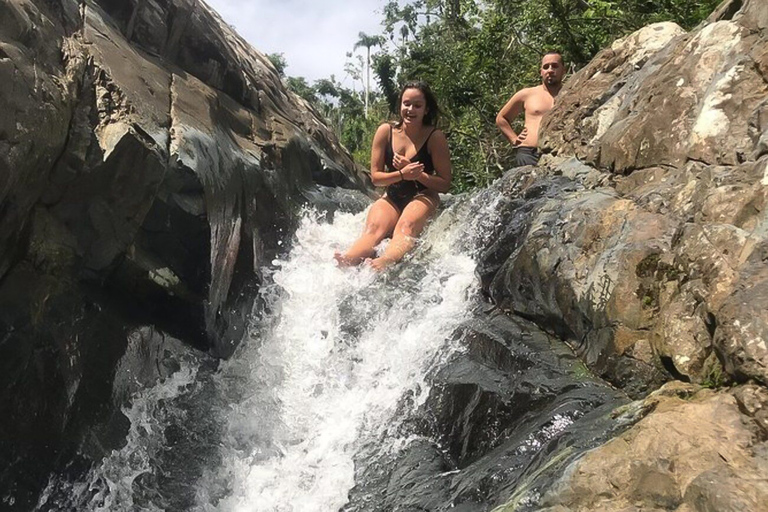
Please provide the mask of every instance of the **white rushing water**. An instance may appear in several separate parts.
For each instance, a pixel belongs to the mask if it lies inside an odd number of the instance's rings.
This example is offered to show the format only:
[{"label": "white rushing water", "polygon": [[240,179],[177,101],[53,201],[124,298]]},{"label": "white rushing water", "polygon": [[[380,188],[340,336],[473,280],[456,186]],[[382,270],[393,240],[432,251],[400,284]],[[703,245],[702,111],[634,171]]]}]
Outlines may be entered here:
[{"label": "white rushing water", "polygon": [[[379,275],[366,268],[337,268],[331,254],[349,245],[361,231],[366,214],[337,214],[332,225],[313,212],[306,212],[287,256],[271,263],[261,295],[267,312],[257,315],[247,337],[231,360],[223,362],[206,384],[215,388],[215,404],[206,404],[219,426],[215,462],[201,471],[188,484],[194,494],[190,508],[200,511],[262,511],[266,512],[335,511],[344,506],[355,477],[355,455],[368,443],[377,443],[385,450],[396,450],[408,441],[397,434],[398,418],[423,403],[429,392],[428,375],[456,350],[451,341],[451,333],[465,318],[477,292],[474,260],[456,248],[465,244],[470,226],[453,226],[457,215],[442,214],[426,232],[411,256],[393,269]],[[62,484],[54,479],[41,500],[40,510],[58,509],[48,499],[54,487],[81,497],[72,501],[85,510],[163,510],[163,506],[149,499],[140,507],[136,505],[137,476],[148,473],[163,473],[164,469],[151,466],[164,442],[162,423],[174,407],[173,400],[189,392],[196,370],[183,365],[173,377],[137,395],[125,413],[132,422],[127,446],[106,457],[82,482]]]},{"label": "white rushing water", "polygon": [[[338,215],[333,225],[320,222],[307,214],[296,234],[296,243],[286,260],[276,262],[272,289],[266,291],[277,316],[255,326],[252,338],[220,373],[222,384],[233,376],[237,386],[247,385],[247,398],[231,407],[222,466],[213,478],[224,476],[232,494],[213,504],[203,484],[197,500],[203,510],[250,511],[336,511],[347,502],[347,494],[354,484],[354,454],[366,440],[381,438],[397,421],[395,414],[402,397],[408,392],[415,408],[428,396],[427,372],[452,350],[446,340],[464,316],[475,285],[474,264],[469,257],[444,251],[414,276],[404,272],[377,275],[368,269],[340,269],[333,264],[332,251],[350,244],[362,228],[363,215]],[[400,441],[392,436],[388,441],[393,447]],[[424,247],[416,257],[429,257]]]},{"label": "white rushing water", "polygon": [[[54,477],[38,503],[38,510],[86,510],[98,512],[140,510],[156,512],[164,509],[154,506],[137,507],[134,501],[134,481],[142,475],[154,473],[157,454],[164,449],[164,427],[178,410],[172,407],[166,407],[165,402],[179,396],[194,382],[198,370],[182,360],[179,370],[156,386],[139,391],[132,398],[131,406],[122,410],[130,424],[124,448],[114,451],[87,474],[83,481],[70,482]],[[62,497],[50,498],[54,491]]]}]

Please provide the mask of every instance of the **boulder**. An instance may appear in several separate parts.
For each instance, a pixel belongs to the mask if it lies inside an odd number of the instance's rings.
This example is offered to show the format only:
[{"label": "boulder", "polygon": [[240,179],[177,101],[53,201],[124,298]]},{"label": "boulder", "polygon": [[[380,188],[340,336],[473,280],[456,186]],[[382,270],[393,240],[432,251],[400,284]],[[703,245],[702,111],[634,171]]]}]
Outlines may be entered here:
[{"label": "boulder", "polygon": [[410,510],[479,512],[507,501],[509,496],[521,488],[535,494],[548,489],[566,467],[585,451],[593,448],[632,423],[611,416],[611,410],[627,403],[626,397],[592,375],[567,346],[540,330],[529,321],[498,313],[480,314],[460,327],[454,335],[459,348],[432,378],[428,397],[420,407],[413,407],[413,397],[405,397],[401,409],[413,411],[388,436],[402,441],[383,449],[372,442],[356,456],[361,469],[344,510],[348,512]]},{"label": "boulder", "polygon": [[367,175],[353,161],[313,108],[286,88],[268,58],[251,47],[206,4],[197,0],[85,1],[12,0],[0,3],[0,238],[0,360],[2,364],[0,412],[3,416],[0,483],[19,509],[30,509],[51,465],[66,459],[97,410],[114,407],[107,392],[118,360],[129,344],[129,333],[138,326],[151,325],[219,358],[230,355],[243,335],[260,281],[259,268],[274,255],[305,205],[324,210],[364,208],[372,188]]},{"label": "boulder", "polygon": [[768,353],[765,346],[766,304],[763,298],[766,227],[765,205],[768,194],[765,113],[768,84],[765,77],[764,9],[761,2],[725,2],[708,21],[687,34],[671,23],[651,25],[614,43],[568,80],[542,126],[540,137],[545,155],[539,167],[510,170],[496,187],[511,207],[502,221],[519,228],[504,249],[491,247],[480,258],[481,277],[491,298],[500,306],[531,319],[570,342],[594,371],[638,398],[669,378],[700,383],[755,380],[768,385]]},{"label": "boulder", "polygon": [[768,479],[765,472],[766,438],[749,415],[741,411],[740,402],[749,401],[756,407],[766,408],[766,394],[763,388],[761,406],[757,406],[754,388],[746,387],[730,392],[699,391],[674,384],[665,386],[645,400],[645,406],[653,411],[625,433],[586,454],[567,469],[562,479],[541,499],[541,506],[578,512],[591,510],[622,511],[631,509],[688,511],[699,510],[725,511],[760,510],[768,500]]}]

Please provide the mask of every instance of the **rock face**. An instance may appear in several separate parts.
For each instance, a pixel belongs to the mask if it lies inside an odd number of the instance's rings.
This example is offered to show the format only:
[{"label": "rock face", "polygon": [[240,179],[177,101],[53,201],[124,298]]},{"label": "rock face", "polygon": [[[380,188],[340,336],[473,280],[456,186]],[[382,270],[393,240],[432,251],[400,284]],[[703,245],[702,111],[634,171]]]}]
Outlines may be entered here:
[{"label": "rock face", "polygon": [[708,22],[689,34],[670,24],[651,25],[613,44],[569,80],[542,128],[542,148],[550,155],[538,169],[517,169],[504,178],[503,193],[513,201],[519,196],[534,198],[522,235],[505,254],[488,253],[488,291],[499,304],[547,324],[572,342],[594,370],[625,388],[623,373],[628,364],[645,370],[647,385],[635,382],[638,394],[669,377],[700,383],[712,378],[722,364],[728,377],[740,382],[752,379],[768,385],[768,325],[765,254],[768,244],[766,210],[768,159],[766,109],[768,94],[768,40],[759,28],[765,23],[763,3],[749,1],[723,5]]},{"label": "rock face", "polygon": [[670,383],[642,402],[642,407],[652,411],[630,430],[587,454],[565,471],[567,477],[541,500],[542,509],[548,511],[569,510],[573,511],[672,510],[683,512],[705,510],[729,511],[760,510],[768,501],[768,446],[765,442],[765,428],[741,412],[745,396],[762,395],[763,408],[767,404],[768,392],[763,388],[747,386],[734,395],[706,390],[696,392],[691,386]]},{"label": "rock face", "polygon": [[[539,135],[546,155],[539,166],[513,169],[494,185],[506,219],[489,238],[479,269],[486,292],[500,308],[527,318],[568,342],[594,372],[638,399],[669,381],[676,381],[635,404],[644,419],[624,434],[574,461],[546,496],[533,496],[520,489],[500,511],[665,510],[762,510],[768,502],[765,458],[768,369],[768,244],[768,116],[768,10],[764,1],[725,1],[705,23],[688,34],[672,24],[651,25],[613,44],[567,82]],[[713,393],[691,384],[719,388],[726,384],[736,386]]]},{"label": "rock face", "polygon": [[363,206],[369,182],[307,103],[285,89],[269,60],[242,41],[202,0],[75,1],[15,0],[0,2],[0,198],[0,405],[3,414],[0,488],[39,487],[40,472],[24,465],[55,459],[63,439],[76,439],[75,425],[99,406],[98,390],[110,381],[115,362],[125,349],[131,324],[152,323],[184,340],[222,357],[231,353],[242,334],[259,279],[254,270],[276,250],[282,229],[289,229],[300,206],[307,203],[329,209],[342,198],[350,209]]},{"label": "rock face", "polygon": [[463,347],[434,377],[429,396],[422,408],[400,425],[393,437],[409,440],[401,450],[365,451],[358,455],[358,486],[351,490],[349,503],[343,510],[348,512],[408,510],[479,512],[489,510],[489,506],[506,502],[509,496],[521,489],[533,495],[543,492],[579,454],[604,442],[627,425],[610,417],[610,411],[628,402],[624,395],[593,376],[565,345],[527,321],[497,312],[489,315],[481,314],[458,329],[455,335]]}]

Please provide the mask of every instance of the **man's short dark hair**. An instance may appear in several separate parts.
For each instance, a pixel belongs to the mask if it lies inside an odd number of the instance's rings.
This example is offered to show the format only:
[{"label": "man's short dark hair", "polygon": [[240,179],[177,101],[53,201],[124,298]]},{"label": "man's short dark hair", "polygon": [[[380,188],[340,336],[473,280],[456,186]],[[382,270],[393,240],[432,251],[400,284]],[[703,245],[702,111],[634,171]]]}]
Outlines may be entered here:
[{"label": "man's short dark hair", "polygon": [[560,57],[561,64],[565,65],[564,64],[564,58],[561,52],[556,50],[549,50],[542,54],[542,59],[548,55],[556,55]]}]

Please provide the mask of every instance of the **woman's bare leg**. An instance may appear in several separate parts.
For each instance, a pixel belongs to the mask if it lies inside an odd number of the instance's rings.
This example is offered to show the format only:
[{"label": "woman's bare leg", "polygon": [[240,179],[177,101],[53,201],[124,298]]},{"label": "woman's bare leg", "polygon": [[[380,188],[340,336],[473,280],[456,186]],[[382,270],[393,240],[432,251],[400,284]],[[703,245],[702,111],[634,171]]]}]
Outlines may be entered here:
[{"label": "woman's bare leg", "polygon": [[432,195],[420,194],[407,204],[395,227],[392,239],[381,256],[371,261],[371,267],[377,270],[381,270],[390,265],[402,259],[404,255],[414,247],[416,238],[420,235],[427,222],[436,210],[439,202],[438,198]]},{"label": "woman's bare leg", "polygon": [[364,259],[373,257],[375,253],[374,248],[386,237],[392,232],[396,225],[400,214],[396,207],[386,199],[382,198],[374,203],[368,215],[363,233],[344,254],[335,253],[334,257],[340,266],[349,266],[361,264]]}]

